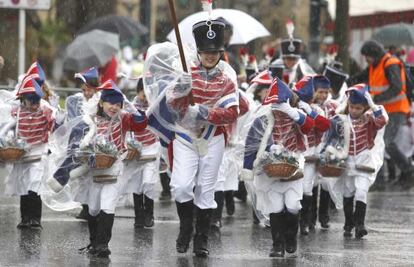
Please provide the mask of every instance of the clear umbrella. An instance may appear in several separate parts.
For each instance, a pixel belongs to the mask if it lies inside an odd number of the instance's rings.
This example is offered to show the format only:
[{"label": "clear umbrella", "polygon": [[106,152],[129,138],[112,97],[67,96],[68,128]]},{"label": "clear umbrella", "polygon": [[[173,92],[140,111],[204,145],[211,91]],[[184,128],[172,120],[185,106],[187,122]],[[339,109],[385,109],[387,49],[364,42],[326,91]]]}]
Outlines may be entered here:
[{"label": "clear umbrella", "polygon": [[74,41],[70,43],[66,50],[66,55],[64,59],[63,68],[66,70],[77,71],[81,71],[94,66],[104,66],[119,49],[119,35],[117,34],[99,30],[93,30],[77,36]]}]

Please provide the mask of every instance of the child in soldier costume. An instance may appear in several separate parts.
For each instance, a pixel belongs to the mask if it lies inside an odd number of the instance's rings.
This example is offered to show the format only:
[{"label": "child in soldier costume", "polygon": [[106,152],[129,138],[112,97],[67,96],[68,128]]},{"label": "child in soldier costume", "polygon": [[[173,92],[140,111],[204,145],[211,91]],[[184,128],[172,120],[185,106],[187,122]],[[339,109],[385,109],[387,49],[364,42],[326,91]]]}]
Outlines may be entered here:
[{"label": "child in soldier costume", "polygon": [[[269,255],[271,257],[283,257],[285,252],[294,253],[297,249],[297,236],[299,217],[301,206],[300,202],[303,194],[303,171],[304,157],[300,154],[305,151],[306,143],[304,137],[314,126],[314,120],[298,108],[290,106],[297,106],[297,98],[291,90],[280,79],[275,78],[264,101],[266,111],[264,115],[258,114],[250,129],[246,140],[243,170],[241,175],[244,180],[253,180],[256,196],[255,208],[261,213],[269,216],[273,243],[273,247]],[[269,177],[263,171],[262,160],[267,160],[271,154],[279,154],[281,150],[294,155],[299,167],[288,180],[281,180],[276,177]]]},{"label": "child in soldier costume", "polygon": [[[225,25],[221,22],[212,20],[197,22],[193,27],[193,33],[197,47],[199,64],[191,68],[191,73],[180,78],[180,84],[173,88],[173,93],[182,96],[171,100],[167,100],[171,108],[178,111],[183,120],[195,124],[194,131],[198,133],[199,138],[192,138],[186,134],[177,132],[172,145],[173,154],[172,175],[170,185],[177,204],[177,210],[180,220],[180,231],[176,243],[176,248],[179,253],[184,253],[188,250],[193,230],[194,205],[196,209],[196,232],[194,236],[193,252],[200,257],[206,257],[209,253],[207,244],[212,213],[213,209],[217,207],[214,197],[214,191],[225,145],[225,130],[223,126],[231,124],[236,121],[238,114],[238,103],[236,75],[229,65],[220,59],[224,50],[223,32]],[[189,95],[191,90],[196,105],[189,105]]]},{"label": "child in soldier costume", "polygon": [[[99,79],[99,74],[96,68],[94,67],[80,73],[75,73],[74,77],[80,85],[82,92],[71,95],[67,97],[65,102],[66,116],[66,120],[71,120],[77,117],[84,115],[83,107],[95,94],[99,85],[98,81]],[[87,220],[88,208],[86,202],[87,194],[86,190],[87,186],[84,186],[84,190],[78,193],[76,200],[82,204],[82,209],[80,213],[75,218]]]},{"label": "child in soldier costume", "polygon": [[[319,184],[315,182],[312,192],[312,198],[311,217],[309,226],[311,231],[312,226],[316,226],[316,221],[318,217],[322,228],[326,229],[330,227],[329,222],[329,210],[331,199],[329,193],[329,189],[327,184],[327,180],[319,174],[320,176],[319,182],[321,187],[319,191]],[[331,98],[331,84],[329,80],[324,76],[319,76],[320,82],[315,86],[314,103],[322,109],[324,113],[326,118],[330,119],[336,115],[335,111],[339,103]],[[319,207],[318,204],[318,194],[319,196]]]},{"label": "child in soldier costume", "polygon": [[[148,129],[144,129],[140,131],[129,132],[130,138],[132,137],[140,147],[139,156],[136,158],[124,161],[124,175],[128,181],[126,185],[124,193],[133,193],[135,217],[135,222],[134,226],[137,228],[150,227],[154,226],[154,208],[155,184],[159,178],[159,173],[160,143],[154,133]],[[139,110],[147,110],[148,106],[144,91],[142,78],[139,78],[137,85],[137,95],[133,101],[134,106]]]},{"label": "child in soldier costume", "polygon": [[297,105],[315,120],[315,126],[306,136],[308,145],[304,154],[305,158],[303,186],[303,197],[301,201],[302,206],[300,220],[300,231],[301,235],[307,235],[310,230],[314,230],[314,226],[311,220],[312,210],[313,188],[316,183],[317,186],[317,179],[316,160],[322,137],[325,131],[329,129],[330,121],[324,117],[324,112],[315,104],[313,104],[314,91],[318,88],[323,87],[329,87],[329,84],[326,84],[326,79],[322,76],[304,76],[295,86],[295,91],[299,97],[300,101]]},{"label": "child in soldier costume", "polygon": [[48,147],[47,146],[49,135],[53,128],[55,121],[52,110],[47,103],[40,100],[43,94],[39,85],[31,76],[26,76],[17,92],[17,96],[20,101],[20,105],[12,110],[12,117],[16,120],[6,125],[1,131],[0,136],[7,134],[14,128],[14,138],[23,140],[26,144],[25,153],[19,161],[13,163],[13,167],[11,172],[6,180],[5,193],[12,195],[20,195],[20,200],[21,222],[16,226],[20,229],[27,228],[41,228],[42,201],[38,193],[43,175],[46,168]]},{"label": "child in soldier costume", "polygon": [[[55,173],[53,178],[48,180],[48,185],[56,192],[61,191],[71,177],[72,180],[73,172],[87,164],[87,172],[77,179],[85,179],[85,182],[80,182],[81,185],[87,185],[88,223],[90,238],[90,243],[87,247],[80,249],[80,252],[87,252],[92,255],[99,257],[108,257],[111,253],[109,249],[108,244],[111,238],[115,208],[120,196],[123,184],[122,177],[123,165],[121,161],[126,151],[125,140],[128,131],[141,131],[146,127],[147,123],[146,117],[144,113],[139,111],[134,111],[130,113],[123,110],[124,102],[124,96],[120,90],[112,80],[108,80],[98,87],[101,92],[100,100],[97,107],[96,111],[90,114],[86,114],[82,117],[84,126],[72,129],[70,141],[69,158],[75,162],[68,164],[63,164]],[[116,159],[111,167],[100,169],[95,167],[97,163],[95,154],[104,152],[94,151],[86,155],[87,163],[80,162],[76,152],[89,151],[98,145],[103,146],[112,150],[117,154]],[[110,180],[101,182],[95,177],[109,178]]]},{"label": "child in soldier costume", "polygon": [[352,235],[352,230],[355,226],[355,237],[359,239],[368,234],[365,225],[365,221],[367,202],[367,196],[370,186],[374,183],[376,175],[382,163],[384,152],[384,147],[376,150],[376,146],[383,140],[376,140],[377,134],[386,124],[388,120],[388,116],[382,105],[375,105],[370,95],[366,84],[358,84],[349,88],[346,92],[348,99],[346,103],[338,107],[337,114],[343,113],[347,114],[349,124],[351,129],[349,150],[347,162],[347,169],[341,178],[343,182],[342,190],[343,198],[343,205],[345,217],[344,236],[348,237]]}]

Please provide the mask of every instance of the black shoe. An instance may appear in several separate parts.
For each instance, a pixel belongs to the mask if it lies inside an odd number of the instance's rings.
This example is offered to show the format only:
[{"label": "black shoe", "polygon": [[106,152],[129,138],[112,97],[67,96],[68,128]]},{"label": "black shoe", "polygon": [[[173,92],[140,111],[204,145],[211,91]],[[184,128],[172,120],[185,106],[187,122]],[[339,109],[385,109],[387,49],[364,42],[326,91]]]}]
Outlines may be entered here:
[{"label": "black shoe", "polygon": [[217,208],[213,210],[212,214],[211,223],[211,227],[216,229],[220,229],[222,225],[221,221],[224,204],[224,198],[225,192],[221,191],[216,191],[214,195],[214,199],[217,204]]},{"label": "black shoe", "polygon": [[31,218],[30,209],[30,202],[29,204],[30,199],[29,195],[22,195],[24,196],[20,196],[20,205],[21,221],[17,226],[18,229],[26,229],[30,227],[30,216]]},{"label": "black shoe", "polygon": [[104,246],[97,246],[93,251],[89,251],[89,255],[90,254],[96,257],[101,258],[108,258],[111,253],[107,245],[102,245]]},{"label": "black shoe", "polygon": [[247,191],[245,185],[243,181],[239,181],[238,187],[238,191],[235,191],[233,195],[233,196],[237,198],[243,202],[246,202],[247,200]]},{"label": "black shoe", "polygon": [[364,236],[368,234],[368,232],[365,227],[364,225],[359,225],[361,226],[356,226],[355,229],[355,238],[360,239]]},{"label": "black shoe", "polygon": [[189,245],[187,244],[180,243],[176,242],[176,251],[179,253],[186,253],[188,251],[189,247]]},{"label": "black shoe", "polygon": [[354,217],[355,219],[355,236],[357,239],[361,239],[364,236],[368,234],[368,232],[366,229],[364,224],[366,212],[366,204],[360,201],[356,201]]},{"label": "black shoe", "polygon": [[134,228],[139,229],[144,228],[144,223],[145,225],[144,218],[140,217],[142,218],[135,218],[134,227]]},{"label": "black shoe", "polygon": [[177,210],[178,215],[180,220],[180,228],[177,240],[176,241],[176,249],[178,253],[186,253],[188,250],[190,241],[191,241],[193,230],[193,214],[194,206],[193,201],[190,201],[182,203],[176,202]]},{"label": "black shoe", "polygon": [[194,237],[194,244],[193,253],[198,257],[207,257],[209,254],[209,252],[207,248],[207,244],[208,236],[204,234],[198,234],[196,233]]},{"label": "black shoe", "polygon": [[108,247],[108,245],[111,239],[112,235],[112,231],[114,220],[114,214],[108,214],[101,210],[98,216],[97,222],[96,241],[95,252],[93,255],[97,257],[103,258],[107,258],[111,253]]},{"label": "black shoe", "polygon": [[221,220],[218,219],[218,220],[211,221],[211,222],[210,226],[215,229],[220,229],[222,227],[222,223]]},{"label": "black shoe", "polygon": [[31,224],[30,219],[26,217],[27,218],[22,218],[21,222],[17,225],[17,228],[20,229],[26,229],[30,228]]},{"label": "black shoe", "polygon": [[30,221],[30,228],[33,229],[42,229],[41,222],[40,224],[40,219],[38,218],[32,218]]},{"label": "black shoe", "polygon": [[203,209],[197,208],[196,232],[196,233],[194,237],[193,249],[193,253],[198,257],[206,257],[209,255],[208,246],[208,237],[210,225],[210,222],[213,210],[211,209]]},{"label": "black shoe", "polygon": [[96,249],[91,245],[93,244],[90,244],[85,247],[78,249],[78,253],[81,254],[94,254],[96,253]]},{"label": "black shoe", "polygon": [[225,191],[224,194],[225,199],[226,209],[228,215],[231,216],[234,214],[235,210],[235,205],[234,200],[233,191]]},{"label": "black shoe", "polygon": [[285,242],[284,233],[286,229],[285,219],[285,215],[283,211],[279,213],[271,213],[269,217],[270,221],[271,233],[272,234],[273,246],[271,251],[269,255],[269,257],[284,257],[285,251]]},{"label": "black shoe", "polygon": [[344,231],[343,236],[346,237],[352,237],[352,231],[353,227],[349,226],[345,226],[343,227]]},{"label": "black shoe", "polygon": [[74,218],[78,219],[83,220],[88,220],[88,205],[84,204],[82,204],[82,209],[79,214]]},{"label": "black shoe", "polygon": [[330,218],[329,217],[329,204],[331,200],[329,193],[329,191],[327,191],[321,188],[320,194],[319,205],[319,209],[318,213],[319,221],[321,225],[321,228],[326,229],[327,229],[330,227],[329,222]]},{"label": "black shoe", "polygon": [[300,234],[303,235],[308,235],[309,233],[309,229],[311,212],[312,196],[303,195],[303,197],[301,201],[302,208],[300,212],[300,217],[299,221],[300,229]]},{"label": "black shoe", "polygon": [[303,236],[305,236],[309,234],[309,227],[305,225],[301,224],[300,225],[300,234]]},{"label": "black shoe", "polygon": [[153,212],[154,210],[154,200],[151,199],[145,195],[144,196],[144,226],[147,227],[153,227],[154,225],[154,216]]},{"label": "black shoe", "polygon": [[287,253],[295,253],[297,249],[297,236],[299,220],[299,215],[297,214],[293,214],[285,210],[285,225],[286,229],[285,234],[285,249]]},{"label": "black shoe", "polygon": [[272,247],[272,249],[270,253],[269,252],[269,257],[284,257],[285,253],[285,249],[282,247]]},{"label": "black shoe", "polygon": [[308,227],[309,231],[309,233],[315,233],[316,232],[316,228],[315,224],[311,223],[310,223]]},{"label": "black shoe", "polygon": [[169,177],[167,172],[162,172],[164,173],[160,173],[160,178],[162,189],[159,199],[160,200],[170,200],[171,198],[170,186],[169,185],[170,181],[170,177]]},{"label": "black shoe", "polygon": [[324,229],[329,229],[330,228],[330,224],[326,221],[321,221],[320,224],[321,224],[321,228]]},{"label": "black shoe", "polygon": [[133,196],[134,204],[134,211],[135,217],[134,228],[143,228],[145,224],[144,217],[144,195],[142,194],[135,194],[134,192]]},{"label": "black shoe", "polygon": [[343,207],[345,218],[345,224],[343,228],[344,230],[344,237],[352,237],[352,230],[354,227],[354,197],[351,197],[347,198],[343,198]]},{"label": "black shoe", "polygon": [[154,226],[154,217],[151,215],[147,215],[144,219],[144,226],[149,228]]}]

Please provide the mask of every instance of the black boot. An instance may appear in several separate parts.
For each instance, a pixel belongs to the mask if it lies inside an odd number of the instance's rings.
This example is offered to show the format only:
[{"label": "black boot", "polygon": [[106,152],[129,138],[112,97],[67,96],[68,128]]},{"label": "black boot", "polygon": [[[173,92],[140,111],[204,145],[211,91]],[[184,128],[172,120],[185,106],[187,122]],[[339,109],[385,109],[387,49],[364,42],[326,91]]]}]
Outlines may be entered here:
[{"label": "black boot", "polygon": [[98,216],[91,216],[88,212],[87,216],[88,228],[89,232],[89,236],[90,242],[86,247],[79,249],[79,253],[85,253],[96,254],[96,248],[97,244],[96,241],[98,220]]},{"label": "black boot", "polygon": [[167,200],[171,199],[170,182],[170,178],[167,173],[168,172],[163,172],[165,173],[160,173],[160,180],[162,188],[162,190],[159,199],[162,200]]},{"label": "black boot", "polygon": [[299,215],[297,214],[293,214],[285,210],[284,219],[285,217],[285,233],[284,238],[285,236],[285,249],[287,253],[295,253],[297,249],[297,236],[299,220]]},{"label": "black boot", "polygon": [[312,190],[312,198],[309,217],[310,218],[309,225],[309,231],[311,232],[315,232],[316,223],[318,212],[318,208],[317,203],[319,192],[319,186],[314,186]]},{"label": "black boot", "polygon": [[312,196],[309,196],[303,195],[303,197],[301,201],[302,208],[300,212],[300,231],[301,235],[308,235],[309,233],[310,210],[311,206],[312,198]]},{"label": "black boot", "polygon": [[134,204],[135,220],[134,227],[137,228],[143,228],[144,226],[144,195],[142,194],[137,194],[133,193]]},{"label": "black boot", "polygon": [[86,204],[82,204],[82,209],[78,215],[76,217],[77,219],[84,220],[88,220],[88,205]]},{"label": "black boot", "polygon": [[40,195],[39,196],[36,192],[30,191],[29,192],[29,198],[30,204],[29,202],[30,211],[29,209],[30,219],[30,228],[33,229],[42,229],[41,223],[42,207],[42,203]]},{"label": "black boot", "polygon": [[319,205],[319,212],[318,210],[319,221],[323,229],[327,229],[330,227],[329,222],[329,207],[330,197],[329,192],[324,190],[321,188],[320,194]]},{"label": "black boot", "polygon": [[154,225],[154,200],[144,195],[144,226],[147,227],[153,227]]},{"label": "black boot", "polygon": [[354,227],[354,197],[346,198],[344,196],[343,201],[343,205],[345,220],[345,224],[343,228],[344,230],[344,237],[351,237],[352,235],[352,230]]},{"label": "black boot", "polygon": [[224,203],[224,192],[222,191],[217,191],[216,190],[214,199],[217,204],[217,208],[213,210],[211,223],[211,227],[218,229],[220,229],[222,225],[221,218],[222,220],[222,215]]},{"label": "black boot", "polygon": [[96,241],[96,246],[95,250],[93,254],[94,255],[98,257],[104,258],[108,257],[111,253],[108,246],[110,239],[111,241],[113,222],[114,224],[114,214],[108,214],[103,211],[101,211],[98,218],[97,222]]},{"label": "black boot", "polygon": [[284,221],[284,216],[283,212],[279,212],[281,213],[271,213],[270,216],[270,222],[273,245],[272,249],[269,255],[269,257],[284,257],[285,252],[284,229],[285,224]]},{"label": "black boot", "polygon": [[225,199],[226,207],[227,214],[230,216],[234,214],[235,210],[234,195],[232,190],[227,190],[229,191],[224,191],[224,195]]},{"label": "black boot", "polygon": [[208,237],[211,217],[213,209],[203,209],[197,208],[197,209],[196,232],[194,237],[193,250],[194,254],[198,257],[206,257],[209,255],[208,246]]},{"label": "black boot", "polygon": [[238,191],[234,192],[233,196],[239,199],[243,202],[246,202],[247,200],[247,191],[245,186],[244,181],[239,181],[238,187]]},{"label": "black boot", "polygon": [[364,224],[366,213],[366,204],[360,201],[356,201],[355,208],[354,218],[355,220],[355,236],[357,239],[361,239],[364,236],[368,234]]},{"label": "black boot", "polygon": [[18,229],[25,229],[30,227],[30,223],[29,206],[29,196],[27,195],[22,195],[24,196],[20,196],[20,207],[21,217],[21,221],[17,226]]},{"label": "black boot", "polygon": [[178,237],[176,241],[176,248],[177,252],[182,253],[184,253],[188,251],[190,241],[191,241],[193,230],[193,213],[194,205],[192,200],[190,201],[181,203],[177,202],[176,201],[177,211],[180,221],[180,229]]}]

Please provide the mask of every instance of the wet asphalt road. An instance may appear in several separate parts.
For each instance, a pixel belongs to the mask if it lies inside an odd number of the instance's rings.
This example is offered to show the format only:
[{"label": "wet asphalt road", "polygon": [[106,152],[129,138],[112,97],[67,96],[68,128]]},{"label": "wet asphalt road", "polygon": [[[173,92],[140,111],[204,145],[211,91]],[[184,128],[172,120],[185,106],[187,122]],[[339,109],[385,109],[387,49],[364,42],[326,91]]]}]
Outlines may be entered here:
[{"label": "wet asphalt road", "polygon": [[210,256],[207,260],[193,257],[192,253],[178,254],[175,250],[175,241],[179,227],[174,202],[156,202],[155,209],[155,226],[150,229],[135,230],[133,226],[133,211],[131,207],[121,207],[117,211],[110,248],[113,252],[109,260],[100,260],[77,254],[77,249],[88,244],[88,234],[87,223],[74,218],[79,210],[58,213],[44,207],[42,220],[43,230],[18,230],[16,226],[20,219],[19,207],[17,198],[0,197],[0,266],[224,266],[228,267],[235,266],[414,266],[414,228],[412,224],[414,220],[414,192],[370,192],[366,224],[370,233],[364,240],[346,239],[342,236],[343,215],[341,210],[331,216],[331,228],[327,231],[323,231],[318,228],[315,234],[299,238],[298,252],[283,259],[272,259],[267,256],[272,244],[270,230],[260,225],[253,225],[251,217],[251,207],[249,203],[236,202],[236,214],[231,217],[224,214],[222,233],[213,232],[210,239]]}]

